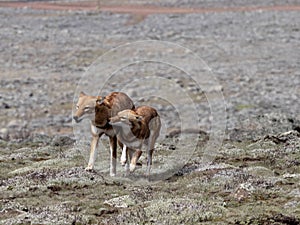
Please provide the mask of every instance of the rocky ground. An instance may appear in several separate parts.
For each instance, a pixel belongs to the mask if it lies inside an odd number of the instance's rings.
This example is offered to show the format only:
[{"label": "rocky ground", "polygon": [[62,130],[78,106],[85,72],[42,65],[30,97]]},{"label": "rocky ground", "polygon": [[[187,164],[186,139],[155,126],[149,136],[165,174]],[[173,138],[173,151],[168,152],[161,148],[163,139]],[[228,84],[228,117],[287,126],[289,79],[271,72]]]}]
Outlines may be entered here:
[{"label": "rocky ground", "polygon": [[[281,10],[272,10],[251,10],[174,14],[122,14],[98,11],[38,10],[27,8],[0,8],[0,121],[1,125],[0,134],[0,224],[236,224],[300,224],[300,145],[299,88],[300,84],[299,61],[300,40],[298,7]],[[102,83],[103,74],[96,75],[98,88],[105,87],[104,92],[123,89],[139,104],[151,104],[157,108],[163,120],[163,129],[154,154],[154,170],[165,165],[171,157],[185,151],[191,154],[185,166],[167,179],[148,182],[141,179],[146,159],[141,157],[142,167],[130,178],[123,178],[123,168],[118,165],[118,177],[112,180],[108,175],[108,140],[103,138],[104,149],[100,150],[95,172],[85,172],[89,141],[88,122],[79,124],[85,143],[78,145],[78,125],[73,133],[72,110],[74,98],[82,85],[82,78],[91,64],[100,56],[115,47],[141,40],[156,40],[176,43],[189,49],[200,57],[208,65],[215,80],[212,85],[196,82],[176,67],[155,62],[151,62],[120,68],[111,79],[108,86]],[[220,149],[215,150],[210,164],[202,164],[205,146],[209,143],[213,120],[208,96],[222,92],[226,109],[221,112],[226,118],[226,128]],[[198,1],[168,1],[152,1],[155,6],[197,7],[276,6],[276,1],[252,2],[247,4],[243,1]],[[178,122],[183,114],[192,108],[179,97],[176,107],[168,99],[186,92],[197,111],[198,119],[186,116],[188,126],[197,126],[180,136]],[[172,87],[161,86],[150,76],[164,79],[172,83]],[[151,90],[157,93],[164,89],[166,96],[158,95],[151,98],[146,95]],[[280,5],[295,6],[298,2],[286,1]],[[191,135],[197,140],[189,151]],[[136,53],[128,52],[129,58],[137,57]],[[162,59],[168,52],[159,53]],[[95,85],[88,78],[88,85]],[[110,4],[107,0],[101,4]],[[140,82],[151,77],[147,82]],[[116,0],[113,4],[121,4]]]}]

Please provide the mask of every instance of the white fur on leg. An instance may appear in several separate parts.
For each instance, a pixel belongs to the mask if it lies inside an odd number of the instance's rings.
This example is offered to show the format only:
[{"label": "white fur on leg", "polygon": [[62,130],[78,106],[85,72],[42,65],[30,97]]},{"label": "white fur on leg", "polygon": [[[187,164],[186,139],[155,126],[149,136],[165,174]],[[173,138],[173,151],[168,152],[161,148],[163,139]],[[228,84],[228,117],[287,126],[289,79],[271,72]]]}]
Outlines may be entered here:
[{"label": "white fur on leg", "polygon": [[124,143],[123,147],[120,162],[121,160],[121,164],[123,167],[126,163],[126,150],[127,148],[125,144]]},{"label": "white fur on leg", "polygon": [[92,142],[91,145],[90,155],[88,165],[85,169],[86,171],[90,171],[93,170],[94,166],[95,158],[96,160],[97,146],[99,138],[98,136],[93,136]]},{"label": "white fur on leg", "polygon": [[130,171],[130,172],[134,172],[134,171],[136,167],[136,165],[132,163],[130,163],[130,169],[129,167]]},{"label": "white fur on leg", "polygon": [[86,171],[90,171],[94,169],[95,156],[95,152],[97,151],[93,150],[95,151],[91,152],[89,160],[88,165],[85,169]]},{"label": "white fur on leg", "polygon": [[111,146],[110,147],[111,158],[110,156],[111,159],[110,164],[110,176],[116,176],[116,160],[117,159],[113,158],[113,150]]},{"label": "white fur on leg", "polygon": [[95,154],[96,150],[94,149],[90,154],[90,156],[89,160],[88,165],[85,169],[86,171],[90,171],[93,170],[94,166],[95,158]]}]

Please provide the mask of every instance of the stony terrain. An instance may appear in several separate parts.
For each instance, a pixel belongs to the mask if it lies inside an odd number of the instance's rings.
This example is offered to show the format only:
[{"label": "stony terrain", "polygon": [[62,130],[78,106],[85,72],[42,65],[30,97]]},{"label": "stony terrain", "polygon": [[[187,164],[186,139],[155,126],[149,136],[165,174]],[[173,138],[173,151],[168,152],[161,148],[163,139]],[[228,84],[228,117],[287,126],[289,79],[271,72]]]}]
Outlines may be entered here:
[{"label": "stony terrain", "polygon": [[[300,42],[299,12],[296,7],[288,10],[270,10],[230,11],[178,14],[122,14],[98,11],[38,10],[27,8],[4,8],[0,9],[0,109],[0,224],[300,224],[300,118],[299,114],[300,80],[299,62]],[[152,40],[172,42],[189,49],[200,57],[211,70],[213,83],[198,83],[178,68],[155,62],[149,62],[120,68],[110,79],[109,86],[101,80],[105,74],[96,75],[98,88],[105,87],[105,93],[115,90],[125,90],[137,104],[151,104],[157,108],[163,120],[163,129],[154,154],[154,169],[164,168],[169,158],[177,154],[182,161],[188,155],[189,159],[185,166],[166,179],[161,180],[155,174],[151,183],[142,178],[146,157],[141,158],[142,168],[129,178],[124,177],[123,168],[118,166],[118,177],[112,180],[108,175],[108,142],[104,137],[94,173],[85,171],[89,145],[88,121],[75,125],[72,121],[73,102],[77,99],[78,88],[83,86],[82,78],[91,64],[108,51],[123,44],[142,40]],[[221,92],[224,97],[225,111],[220,111],[226,118],[226,128],[221,147],[214,150],[210,164],[203,164],[204,149],[209,142],[213,121],[208,97]],[[153,5],[169,7],[193,7],[276,6],[277,2],[270,0],[261,2],[229,1],[169,1],[153,1]],[[192,130],[185,130],[180,137],[178,122],[183,114]],[[193,104],[186,103],[183,96],[174,104],[168,100],[186,92]],[[153,80],[151,76],[167,80],[172,86],[166,86]],[[150,90],[157,93],[163,90],[167,95],[147,96]],[[187,113],[193,106],[197,111],[198,119]],[[298,1],[283,1],[280,5],[295,6]],[[95,83],[87,78],[88,91]],[[159,53],[162,58],[171,52],[176,55],[179,51]],[[128,52],[128,58],[138,57],[134,52]],[[78,135],[85,140],[78,145]],[[135,5],[136,1],[125,1]],[[107,0],[100,4],[110,4]],[[121,4],[115,0],[110,3]],[[191,63],[191,69],[197,66]]]}]

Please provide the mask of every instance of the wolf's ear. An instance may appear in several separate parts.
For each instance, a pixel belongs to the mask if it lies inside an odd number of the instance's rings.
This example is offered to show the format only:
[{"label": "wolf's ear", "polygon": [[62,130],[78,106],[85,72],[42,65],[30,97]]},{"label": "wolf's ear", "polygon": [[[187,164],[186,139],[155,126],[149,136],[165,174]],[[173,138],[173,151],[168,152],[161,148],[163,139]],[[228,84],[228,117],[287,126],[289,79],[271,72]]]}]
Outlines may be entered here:
[{"label": "wolf's ear", "polygon": [[79,97],[81,97],[86,96],[86,95],[82,90],[79,95]]},{"label": "wolf's ear", "polygon": [[99,105],[101,105],[103,103],[104,99],[103,97],[99,96],[97,96],[96,104]]}]

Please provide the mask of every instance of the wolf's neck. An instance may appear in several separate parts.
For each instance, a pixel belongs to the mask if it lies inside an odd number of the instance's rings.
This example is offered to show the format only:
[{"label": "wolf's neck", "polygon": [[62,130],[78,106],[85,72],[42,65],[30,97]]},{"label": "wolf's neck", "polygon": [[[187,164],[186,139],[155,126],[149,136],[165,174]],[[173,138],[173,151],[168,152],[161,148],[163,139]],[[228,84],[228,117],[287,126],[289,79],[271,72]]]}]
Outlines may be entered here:
[{"label": "wolf's neck", "polygon": [[132,125],[131,131],[134,135],[135,137],[139,137],[141,130],[141,123],[139,122],[135,122],[137,121],[133,122],[133,127]]},{"label": "wolf's neck", "polygon": [[125,136],[129,137],[128,136],[132,135],[131,127],[126,125],[127,126],[123,126],[122,128],[122,132]]}]

